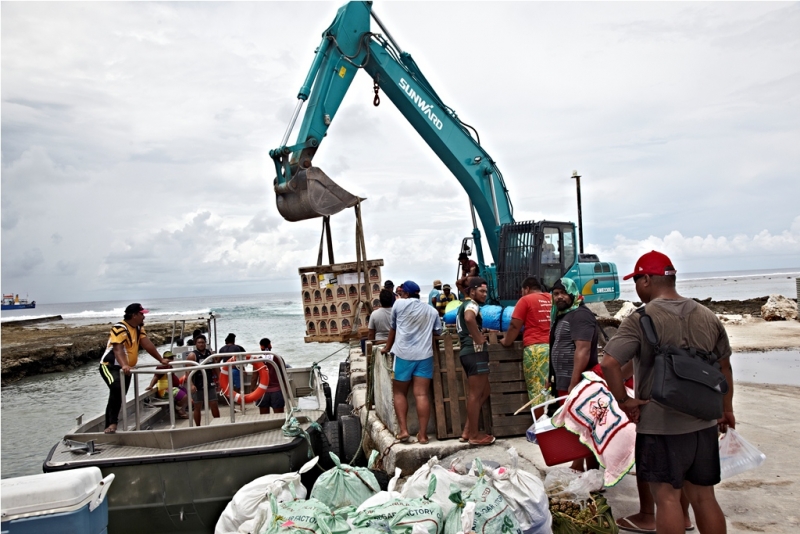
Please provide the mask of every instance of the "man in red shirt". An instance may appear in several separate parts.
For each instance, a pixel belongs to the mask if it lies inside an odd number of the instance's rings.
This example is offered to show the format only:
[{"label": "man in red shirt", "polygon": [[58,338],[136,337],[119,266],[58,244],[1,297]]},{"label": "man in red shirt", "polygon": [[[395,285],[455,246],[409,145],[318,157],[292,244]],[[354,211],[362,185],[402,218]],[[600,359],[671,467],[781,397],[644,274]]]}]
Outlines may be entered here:
[{"label": "man in red shirt", "polygon": [[[523,342],[523,367],[529,398],[535,404],[543,403],[545,396],[544,392],[548,380],[549,366],[549,345],[551,298],[550,294],[542,291],[541,285],[535,277],[528,277],[522,282],[522,297],[515,306],[509,328],[500,343],[505,347],[511,347],[524,325]],[[540,417],[543,412],[543,407],[536,411],[536,418]]]}]

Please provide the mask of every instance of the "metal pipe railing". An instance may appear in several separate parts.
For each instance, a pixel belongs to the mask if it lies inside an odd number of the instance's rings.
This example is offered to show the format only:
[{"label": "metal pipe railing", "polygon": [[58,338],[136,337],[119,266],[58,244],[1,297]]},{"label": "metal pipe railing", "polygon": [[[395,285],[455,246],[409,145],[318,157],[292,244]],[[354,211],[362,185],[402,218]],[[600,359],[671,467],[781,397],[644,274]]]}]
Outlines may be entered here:
[{"label": "metal pipe railing", "polygon": [[[179,367],[168,369],[157,369],[157,365],[149,365],[132,368],[131,372],[134,383],[134,394],[135,430],[141,430],[140,406],[138,378],[138,374],[168,374],[168,397],[171,428],[175,428],[175,406],[171,375],[177,373],[189,373],[184,383],[188,397],[187,407],[190,423],[190,427],[194,426],[193,411],[193,401],[191,393],[191,388],[194,375],[197,371],[202,371],[206,421],[211,420],[208,393],[208,378],[206,370],[227,367],[230,378],[228,389],[231,411],[231,422],[235,422],[235,407],[232,377],[232,369],[234,365],[249,364],[261,362],[273,370],[278,378],[279,385],[287,406],[286,413],[290,413],[297,405],[293,392],[279,365],[268,356],[280,356],[270,351],[213,354],[204,359],[202,363],[189,360],[171,362],[171,365]],[[123,397],[123,429],[127,430],[127,404],[125,392],[124,380],[120,380],[120,385]],[[243,414],[245,409],[244,395],[240,395]],[[223,356],[230,358],[224,362],[215,361]],[[193,369],[187,371],[188,366]]]},{"label": "metal pipe railing", "polygon": [[[134,384],[135,420],[135,430],[141,430],[140,419],[139,392],[138,381],[138,374],[167,374],[169,386],[168,389],[168,397],[170,408],[170,417],[171,427],[175,428],[175,416],[174,393],[172,387],[171,375],[175,373],[185,373],[186,369],[158,369],[156,365],[145,365],[131,369],[131,378]],[[120,381],[123,397],[123,408],[122,412],[123,424],[123,428],[127,430],[127,403],[124,386],[124,380]],[[192,361],[174,361],[170,365],[181,367],[188,367],[200,365],[196,362]]]}]

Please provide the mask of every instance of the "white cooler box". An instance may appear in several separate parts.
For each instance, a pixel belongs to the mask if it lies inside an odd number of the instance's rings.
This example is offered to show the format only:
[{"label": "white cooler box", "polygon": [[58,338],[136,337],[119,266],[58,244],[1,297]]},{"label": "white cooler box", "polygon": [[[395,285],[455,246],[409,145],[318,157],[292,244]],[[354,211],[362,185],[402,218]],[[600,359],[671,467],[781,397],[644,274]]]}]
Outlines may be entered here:
[{"label": "white cooler box", "polygon": [[62,533],[67,534],[79,533],[84,534],[107,534],[108,508],[106,494],[114,478],[113,473],[104,478],[97,466],[59,472],[5,479],[0,482],[0,499],[2,510],[2,534],[37,534],[41,533],[56,534]]}]

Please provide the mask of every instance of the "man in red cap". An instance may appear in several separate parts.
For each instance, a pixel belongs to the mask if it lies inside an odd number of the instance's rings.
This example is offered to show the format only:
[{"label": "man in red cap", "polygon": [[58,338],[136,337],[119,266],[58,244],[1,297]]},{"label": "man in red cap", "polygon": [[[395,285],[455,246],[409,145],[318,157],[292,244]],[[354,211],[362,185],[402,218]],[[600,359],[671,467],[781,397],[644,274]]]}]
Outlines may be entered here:
[{"label": "man in red cap", "polygon": [[[733,382],[730,360],[731,350],[726,331],[715,314],[695,301],[681,296],[676,292],[676,270],[669,257],[653,250],[639,258],[633,272],[623,279],[633,278],[636,290],[654,324],[661,346],[692,347],[715,354],[730,388],[723,401],[723,417],[718,420],[704,420],[668,407],[650,399],[654,373],[655,351],[646,339],[640,325],[640,313],[635,313],[624,320],[617,333],[606,345],[602,366],[609,389],[632,422],[637,423],[636,456],[637,481],[648,484],[656,502],[655,529],[660,533],[684,533],[686,526],[680,495],[685,492],[692,506],[700,532],[726,533],[725,517],[715,497],[714,487],[720,480],[720,466],[718,445],[718,430],[724,432],[736,425],[732,406]],[[635,398],[628,397],[622,381],[621,366],[631,360],[635,362]],[[617,523],[625,529],[637,528],[643,533],[644,513],[621,519]]]},{"label": "man in red cap", "polygon": [[109,389],[109,397],[105,414],[105,433],[112,434],[117,430],[119,412],[122,405],[122,395],[120,381],[124,375],[125,393],[127,393],[131,378],[131,368],[136,365],[140,348],[145,350],[162,364],[170,368],[169,361],[163,358],[146,335],[143,327],[145,316],[149,311],[137,302],[126,307],[123,321],[116,323],[112,327],[106,349],[100,361],[100,374]]}]

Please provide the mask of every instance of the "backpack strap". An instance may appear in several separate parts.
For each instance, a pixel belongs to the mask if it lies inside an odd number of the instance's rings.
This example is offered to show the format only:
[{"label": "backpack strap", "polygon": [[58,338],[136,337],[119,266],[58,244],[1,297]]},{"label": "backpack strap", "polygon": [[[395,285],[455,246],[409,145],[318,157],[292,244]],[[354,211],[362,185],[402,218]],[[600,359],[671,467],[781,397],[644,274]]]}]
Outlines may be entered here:
[{"label": "backpack strap", "polygon": [[651,345],[655,348],[659,348],[659,339],[657,334],[651,317],[645,312],[645,305],[635,311],[640,315],[640,325],[647,341]]}]

